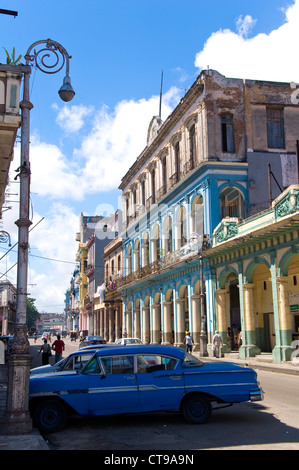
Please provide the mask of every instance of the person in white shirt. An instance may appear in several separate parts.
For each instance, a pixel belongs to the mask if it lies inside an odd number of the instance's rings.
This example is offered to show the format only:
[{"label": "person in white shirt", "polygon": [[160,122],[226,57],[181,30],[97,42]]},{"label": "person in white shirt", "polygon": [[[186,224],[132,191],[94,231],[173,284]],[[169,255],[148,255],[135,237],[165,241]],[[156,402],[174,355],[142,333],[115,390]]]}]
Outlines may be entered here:
[{"label": "person in white shirt", "polygon": [[192,351],[192,341],[193,343],[192,336],[191,337],[190,332],[187,332],[185,338],[184,342],[186,347],[186,351],[191,353]]},{"label": "person in white shirt", "polygon": [[222,339],[218,331],[215,331],[215,334],[213,338],[213,346],[214,356],[219,357],[220,357],[220,348],[223,344]]}]

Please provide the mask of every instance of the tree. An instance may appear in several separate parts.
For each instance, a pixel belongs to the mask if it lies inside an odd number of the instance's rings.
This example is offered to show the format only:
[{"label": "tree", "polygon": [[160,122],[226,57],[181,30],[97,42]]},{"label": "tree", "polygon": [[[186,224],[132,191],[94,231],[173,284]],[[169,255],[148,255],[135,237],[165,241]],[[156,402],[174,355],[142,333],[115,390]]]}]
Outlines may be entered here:
[{"label": "tree", "polygon": [[28,330],[29,332],[32,327],[35,327],[36,321],[40,319],[40,315],[34,303],[36,299],[31,298],[27,298],[27,311],[26,322]]}]

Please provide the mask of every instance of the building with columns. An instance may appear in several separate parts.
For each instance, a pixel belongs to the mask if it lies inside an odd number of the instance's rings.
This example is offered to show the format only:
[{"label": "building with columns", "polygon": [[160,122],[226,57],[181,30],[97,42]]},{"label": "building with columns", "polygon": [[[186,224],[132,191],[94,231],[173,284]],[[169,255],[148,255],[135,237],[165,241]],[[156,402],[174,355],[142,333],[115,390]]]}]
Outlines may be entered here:
[{"label": "building with columns", "polygon": [[242,332],[242,344],[239,351],[241,357],[257,356],[261,351],[272,352],[274,362],[290,360],[299,343],[299,185],[293,185],[286,189],[278,198],[273,201],[269,209],[243,221],[231,218],[223,219],[214,232],[212,246],[205,254],[208,260],[215,291],[215,316],[214,321],[223,339],[223,352],[230,352],[233,345],[228,343],[227,330],[232,324],[239,325]]},{"label": "building with columns", "polygon": [[[118,279],[115,288],[123,301],[122,334],[140,337],[144,342],[183,345],[186,329],[192,332],[195,348],[199,350],[201,323],[205,316],[209,346],[216,328],[224,337],[227,326],[239,328],[246,332],[241,351],[244,356],[254,355],[273,346],[273,337],[260,331],[271,330],[272,320],[281,329],[281,322],[274,313],[271,298],[263,307],[264,325],[254,331],[252,313],[240,315],[240,260],[236,261],[238,268],[220,277],[221,282],[217,285],[215,271],[217,264],[209,255],[212,241],[216,243],[213,232],[226,217],[242,221],[259,214],[290,185],[298,183],[297,146],[299,118],[299,109],[293,98],[294,84],[226,78],[214,70],[202,72],[165,122],[158,116],[153,118],[149,127],[146,147],[122,179],[120,186],[123,202],[123,264],[122,277]],[[253,277],[261,276],[265,266],[273,273],[273,253],[268,242],[264,241],[268,264],[260,262],[248,269],[248,279],[242,283],[242,304],[250,305],[249,311],[253,312],[253,296],[261,295],[260,286],[268,287],[269,277],[255,290],[251,286]],[[281,347],[285,339],[279,342],[279,354],[274,351],[274,358],[278,361],[290,355]],[[230,280],[231,300],[227,303],[226,284]],[[237,228],[230,223],[227,228],[232,235]],[[204,292],[206,301],[204,313],[201,300]],[[233,271],[237,277],[231,281]],[[256,341],[256,335],[260,335],[260,341]],[[246,316],[246,331],[243,320]]]}]

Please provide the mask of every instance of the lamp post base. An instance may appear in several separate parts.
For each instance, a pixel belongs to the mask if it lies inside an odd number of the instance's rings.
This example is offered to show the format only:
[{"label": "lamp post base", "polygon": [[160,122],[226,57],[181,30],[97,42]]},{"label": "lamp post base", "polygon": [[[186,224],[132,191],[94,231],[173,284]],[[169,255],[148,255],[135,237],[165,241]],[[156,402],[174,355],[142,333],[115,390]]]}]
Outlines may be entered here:
[{"label": "lamp post base", "polygon": [[204,333],[203,336],[201,333],[200,338],[200,351],[199,353],[200,357],[208,357],[207,344],[207,337]]},{"label": "lamp post base", "polygon": [[12,343],[11,352],[8,361],[8,379],[7,396],[6,411],[3,424],[1,428],[4,433],[8,435],[17,435],[30,433],[32,429],[32,423],[28,407],[29,399],[29,383],[31,359],[29,352],[29,343],[25,333],[25,327],[17,327],[15,331],[15,336]]}]

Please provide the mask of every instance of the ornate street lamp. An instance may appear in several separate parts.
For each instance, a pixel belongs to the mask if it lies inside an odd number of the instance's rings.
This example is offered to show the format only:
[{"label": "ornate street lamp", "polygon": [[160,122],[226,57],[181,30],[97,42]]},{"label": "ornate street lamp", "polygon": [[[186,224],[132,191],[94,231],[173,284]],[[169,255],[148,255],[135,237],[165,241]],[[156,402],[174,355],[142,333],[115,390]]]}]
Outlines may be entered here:
[{"label": "ornate street lamp", "polygon": [[6,243],[8,240],[8,246],[11,247],[11,241],[10,234],[7,232],[3,230],[1,231],[0,232],[0,243]]},{"label": "ornate street lamp", "polygon": [[[29,246],[28,239],[29,227],[31,223],[29,216],[30,188],[30,168],[29,153],[30,131],[30,112],[33,106],[29,99],[29,81],[31,70],[28,66],[33,64],[44,73],[51,74],[57,73],[66,65],[66,76],[58,93],[63,101],[70,101],[75,95],[69,75],[69,61],[71,57],[63,47],[55,41],[48,39],[35,42],[30,46],[25,56],[26,62],[26,69],[24,66],[24,80],[23,99],[20,105],[22,112],[21,157],[21,164],[19,168],[20,186],[20,202],[19,219],[15,222],[18,227],[18,262],[17,285],[17,303],[15,333],[11,346],[8,369],[8,379],[7,402],[5,420],[5,430],[7,434],[23,434],[32,431],[32,424],[28,409],[29,381],[31,360],[30,355],[30,347],[27,335],[26,320],[27,298],[28,250]],[[34,47],[44,45],[37,51]]]},{"label": "ornate street lamp", "polygon": [[200,271],[199,275],[200,277],[200,307],[201,325],[201,329],[199,339],[200,351],[199,353],[201,357],[208,357],[207,346],[207,336],[206,329],[207,331],[206,318],[206,297],[204,284],[203,265],[203,252],[207,247],[207,236],[205,235],[201,236],[197,233],[192,233],[190,236],[190,243],[197,245],[197,251],[199,256],[200,266]]}]

